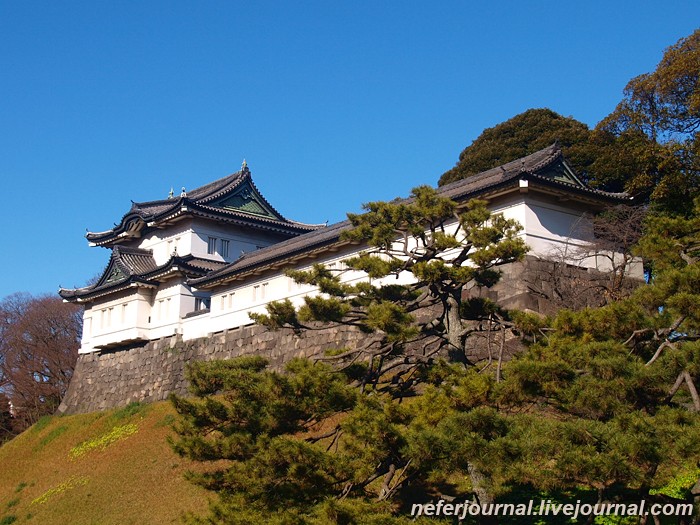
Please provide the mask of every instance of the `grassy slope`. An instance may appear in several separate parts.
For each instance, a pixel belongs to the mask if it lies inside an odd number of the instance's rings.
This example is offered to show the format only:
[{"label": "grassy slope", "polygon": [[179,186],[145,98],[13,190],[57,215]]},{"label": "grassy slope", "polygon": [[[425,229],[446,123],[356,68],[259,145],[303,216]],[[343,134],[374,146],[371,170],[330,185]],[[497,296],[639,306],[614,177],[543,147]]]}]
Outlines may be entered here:
[{"label": "grassy slope", "polygon": [[[203,512],[207,505],[207,493],[184,480],[183,473],[193,466],[174,454],[166,441],[175,412],[167,402],[143,406],[132,406],[119,410],[71,416],[45,418],[13,440],[0,447],[0,525],[11,523],[14,515],[16,524],[97,525],[160,524],[179,523],[181,514],[186,511]],[[121,437],[104,447],[95,448],[71,459],[71,449],[87,441],[95,445],[109,441],[103,436]]]}]

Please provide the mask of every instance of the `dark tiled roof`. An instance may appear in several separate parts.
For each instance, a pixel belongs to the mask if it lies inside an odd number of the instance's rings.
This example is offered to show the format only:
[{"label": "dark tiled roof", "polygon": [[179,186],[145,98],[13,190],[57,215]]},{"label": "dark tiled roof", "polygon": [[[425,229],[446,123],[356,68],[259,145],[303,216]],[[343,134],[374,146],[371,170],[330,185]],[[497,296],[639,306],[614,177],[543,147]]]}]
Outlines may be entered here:
[{"label": "dark tiled roof", "polygon": [[341,232],[352,228],[350,221],[346,220],[294,238],[245,254],[234,262],[228,264],[222,268],[203,277],[189,280],[190,284],[197,285],[215,281],[223,277],[240,273],[264,264],[268,264],[332,244],[336,243],[339,239]]},{"label": "dark tiled roof", "polygon": [[[575,184],[553,179],[543,174],[548,168],[565,162],[560,149],[556,144],[522,158],[459,181],[437,188],[439,194],[459,202],[497,189],[502,186],[512,185],[516,180],[527,179],[566,192],[586,195],[600,201],[619,202],[629,200],[626,194],[609,193],[591,189],[579,184]],[[214,286],[218,283],[246,273],[251,270],[278,262],[339,242],[341,233],[352,228],[351,223],[346,220],[248,254],[220,269],[199,278],[189,279],[189,283],[195,286],[204,287]]]},{"label": "dark tiled roof", "polygon": [[185,263],[190,267],[203,271],[207,272],[217,270],[227,265],[228,263],[221,261],[214,261],[192,256],[188,256],[191,258],[182,258],[181,260]]},{"label": "dark tiled roof", "polygon": [[[289,235],[297,235],[311,231],[322,226],[306,224],[286,219],[262,196],[253,181],[249,169],[245,166],[241,171],[181,194],[173,198],[143,202],[133,202],[131,208],[114,228],[103,232],[89,232],[86,236],[88,240],[97,244],[108,245],[116,241],[122,236],[131,237],[133,232],[139,232],[150,224],[169,220],[181,215],[198,216],[235,224],[242,224]],[[232,193],[245,184],[254,189],[266,207],[273,213],[274,217],[266,217],[211,205],[216,201]]]},{"label": "dark tiled roof", "polygon": [[146,283],[140,276],[154,270],[158,267],[150,250],[146,250],[121,246],[115,246],[112,251],[110,259],[101,276],[96,283],[85,287],[74,289],[59,289],[59,295],[66,300],[79,300],[117,291],[125,288],[136,282]]},{"label": "dark tiled roof", "polygon": [[179,273],[189,277],[200,277],[224,267],[227,263],[200,258],[190,255],[182,257],[175,255],[168,260],[164,265],[158,266],[153,258],[151,251],[134,248],[126,248],[122,246],[115,246],[108,264],[99,280],[94,284],[86,287],[75,289],[59,289],[59,295],[67,301],[86,300],[123,290],[133,285],[157,286],[160,278],[173,273]]},{"label": "dark tiled roof", "polygon": [[150,271],[140,276],[143,279],[151,281],[174,272],[181,273],[190,277],[198,277],[226,266],[227,263],[220,261],[215,261],[201,258],[190,255],[182,257],[175,255],[165,264]]},{"label": "dark tiled roof", "polygon": [[629,196],[624,193],[612,193],[588,188],[580,184],[569,184],[560,180],[555,180],[540,173],[555,164],[565,162],[561,149],[555,144],[527,156],[464,179],[448,184],[437,189],[441,195],[459,201],[462,197],[490,189],[518,178],[525,178],[546,183],[553,182],[570,190],[594,195],[600,198],[609,198],[614,200],[625,199]]},{"label": "dark tiled roof", "polygon": [[561,150],[553,145],[527,156],[464,179],[443,186],[437,189],[442,195],[456,200],[465,195],[474,193],[510,180],[524,173],[533,173],[543,167],[547,166],[561,158]]},{"label": "dark tiled roof", "polygon": [[112,259],[119,265],[123,272],[132,275],[144,274],[153,270],[157,267],[151,251],[137,248],[130,248],[122,246],[116,246],[112,253]]}]

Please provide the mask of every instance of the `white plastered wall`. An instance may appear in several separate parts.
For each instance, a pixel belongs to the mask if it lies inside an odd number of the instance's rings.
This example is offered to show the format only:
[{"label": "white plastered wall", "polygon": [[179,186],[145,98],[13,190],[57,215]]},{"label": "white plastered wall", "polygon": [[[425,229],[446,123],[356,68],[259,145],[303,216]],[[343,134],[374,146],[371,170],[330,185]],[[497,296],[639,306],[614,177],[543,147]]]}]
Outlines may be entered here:
[{"label": "white plastered wall", "polygon": [[[212,295],[210,312],[190,317],[184,317],[194,310],[195,295],[179,278],[161,286],[151,299],[147,337],[154,339],[180,333],[185,340],[206,336],[210,334],[251,324],[249,312],[264,312],[268,302],[288,299],[298,306],[302,304],[304,296],[318,293],[312,286],[296,284],[280,270],[265,275],[247,276],[215,291]],[[572,202],[560,203],[555,198],[532,192],[514,193],[492,199],[490,206],[491,211],[516,220],[524,227],[520,234],[529,246],[531,254],[540,257],[560,256],[563,252],[573,254],[569,263],[604,269],[602,261],[608,259],[591,257],[581,259],[579,255],[590,240],[590,229],[584,222],[584,206]],[[224,226],[219,227],[193,222],[150,244],[157,249],[157,245],[178,234],[182,240],[190,232],[188,252],[203,257],[216,258],[207,254],[207,240],[209,236],[230,239],[230,255],[237,256],[237,249],[251,249],[272,244],[280,239],[262,232],[247,233],[239,229]],[[322,263],[335,270],[344,270],[342,260],[355,255],[362,248],[355,247],[319,255],[314,261],[296,267],[302,270],[310,269],[314,262]],[[352,282],[367,278],[364,273],[345,269],[340,275],[343,282]],[[95,324],[95,311],[105,307],[101,305],[85,312],[86,318],[92,317],[93,333]],[[401,279],[387,278],[385,282],[398,283],[410,282],[411,275],[403,275]],[[95,348],[94,336],[92,341],[84,341],[84,352]],[[100,334],[96,337],[108,338],[110,334]],[[112,331],[111,336],[118,337],[118,333]],[[178,245],[178,253],[185,255]],[[141,327],[143,320],[137,321]]]},{"label": "white plastered wall", "polygon": [[119,294],[107,301],[96,304],[85,310],[83,334],[80,352],[85,353],[115,342],[150,338],[148,321],[151,309],[151,300],[152,290],[147,288],[133,288]]},{"label": "white plastered wall", "polygon": [[160,286],[154,295],[151,309],[150,322],[150,339],[156,339],[173,335],[178,333],[180,326],[180,320],[183,308],[183,303],[187,302],[189,290],[183,283],[181,277],[167,281]]},{"label": "white plastered wall", "polygon": [[185,220],[177,223],[171,227],[165,230],[159,230],[152,232],[138,242],[138,248],[151,250],[156,263],[159,266],[166,264],[176,249],[178,256],[185,256],[192,253],[193,239],[196,235],[193,229],[193,225],[191,220]]},{"label": "white plastered wall", "polygon": [[[260,230],[246,230],[241,227],[223,224],[218,225],[208,222],[195,220],[192,225],[193,233],[191,240],[191,253],[199,257],[221,261],[232,262],[236,260],[244,253],[250,253],[260,248],[269,246],[286,239],[288,236],[273,233]],[[208,242],[210,237],[216,239],[215,246],[215,253],[208,254]],[[224,257],[221,252],[222,240],[229,241],[228,255]]]},{"label": "white plastered wall", "polygon": [[[266,313],[265,306],[270,302],[288,299],[296,306],[301,306],[306,295],[314,295],[318,292],[315,287],[295,282],[280,271],[263,276],[250,277],[239,281],[235,281],[225,288],[212,294],[208,328],[204,331],[192,323],[183,332],[183,339],[200,337],[207,334],[251,324],[249,313]],[[314,263],[322,263],[329,269],[339,274],[343,282],[356,282],[360,280],[367,280],[366,274],[346,268],[342,261],[356,254],[358,250],[347,250],[319,256],[312,262],[293,267],[300,270],[310,270]]]}]

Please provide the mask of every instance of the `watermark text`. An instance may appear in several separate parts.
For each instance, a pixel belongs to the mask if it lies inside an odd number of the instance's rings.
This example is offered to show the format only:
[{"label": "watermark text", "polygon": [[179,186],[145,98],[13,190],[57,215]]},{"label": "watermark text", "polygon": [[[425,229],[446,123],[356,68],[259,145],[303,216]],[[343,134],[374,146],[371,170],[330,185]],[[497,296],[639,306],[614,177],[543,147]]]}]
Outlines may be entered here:
[{"label": "watermark text", "polygon": [[650,516],[693,516],[693,505],[689,503],[656,503],[648,504],[644,499],[637,503],[599,503],[593,504],[583,503],[579,500],[574,503],[561,503],[548,500],[531,500],[526,503],[498,503],[480,504],[472,502],[458,503],[449,503],[444,500],[439,500],[435,503],[412,504],[411,516],[451,516],[463,519],[469,516],[563,516],[575,519],[581,516]]}]

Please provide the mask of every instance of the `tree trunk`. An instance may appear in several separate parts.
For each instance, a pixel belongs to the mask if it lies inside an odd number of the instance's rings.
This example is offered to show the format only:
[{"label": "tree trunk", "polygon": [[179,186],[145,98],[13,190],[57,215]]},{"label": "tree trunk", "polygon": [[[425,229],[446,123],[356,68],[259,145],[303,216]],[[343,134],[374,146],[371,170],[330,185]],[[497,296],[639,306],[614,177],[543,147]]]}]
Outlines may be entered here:
[{"label": "tree trunk", "polygon": [[445,309],[446,337],[449,345],[448,352],[450,360],[463,363],[468,363],[462,343],[462,321],[460,315],[460,303],[455,294],[461,294],[461,291],[451,293],[442,301]]},{"label": "tree trunk", "polygon": [[683,374],[685,380],[692,398],[694,407],[696,411],[700,412],[700,396],[693,382],[692,378],[688,372],[689,371],[684,371]]},{"label": "tree trunk", "polygon": [[[477,498],[479,505],[489,505],[494,503],[493,497],[487,489],[486,486],[486,477],[473,463],[469,463],[468,470],[473,490]],[[498,516],[478,516],[478,523],[481,525],[498,525]]]},{"label": "tree trunk", "polygon": [[501,377],[502,373],[503,355],[505,346],[506,336],[506,330],[505,326],[502,326],[502,330],[501,339],[499,350],[497,367],[496,376],[496,382],[500,382],[502,378]]},{"label": "tree trunk", "polygon": [[391,491],[390,486],[391,486],[391,482],[394,476],[396,471],[396,467],[393,462],[389,467],[388,471],[384,478],[382,487],[378,498],[380,501],[387,499]]},{"label": "tree trunk", "polygon": [[693,497],[693,502],[695,506],[695,510],[692,523],[696,525],[700,524],[700,480],[699,478],[694,486],[691,490],[691,494]]}]

